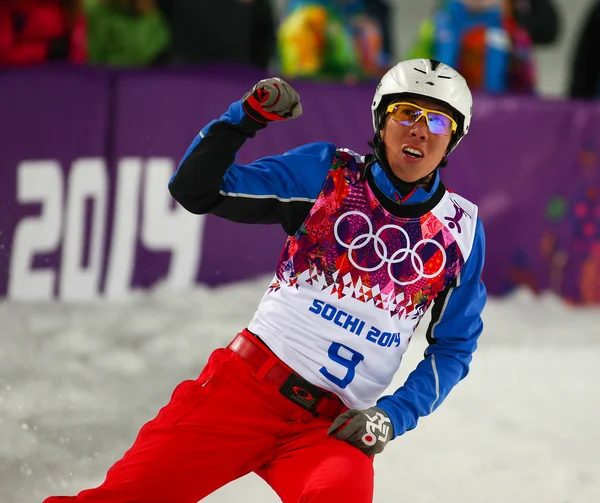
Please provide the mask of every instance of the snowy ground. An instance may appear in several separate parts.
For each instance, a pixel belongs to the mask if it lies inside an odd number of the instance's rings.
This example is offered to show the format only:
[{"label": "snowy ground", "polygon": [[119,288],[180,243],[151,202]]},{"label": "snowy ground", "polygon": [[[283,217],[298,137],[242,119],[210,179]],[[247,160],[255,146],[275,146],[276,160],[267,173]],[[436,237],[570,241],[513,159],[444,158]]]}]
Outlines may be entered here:
[{"label": "snowy ground", "polygon": [[[138,297],[128,303],[83,305],[44,304],[34,305],[0,303],[0,503],[38,503],[51,494],[71,494],[101,482],[107,469],[131,443],[139,427],[159,410],[179,381],[197,375],[212,348],[226,344],[250,318],[269,278],[247,283],[177,295],[159,291]],[[436,413],[422,421],[417,429],[392,442],[376,460],[376,502],[450,503],[600,503],[600,311],[569,308],[550,295],[537,299],[522,291],[508,298],[491,300],[485,314],[486,329],[468,379],[459,385]],[[262,480],[252,475],[228,485],[205,500],[210,503],[239,501],[273,503],[279,501]],[[414,339],[393,387],[399,386],[423,354],[424,339],[422,330]]]}]

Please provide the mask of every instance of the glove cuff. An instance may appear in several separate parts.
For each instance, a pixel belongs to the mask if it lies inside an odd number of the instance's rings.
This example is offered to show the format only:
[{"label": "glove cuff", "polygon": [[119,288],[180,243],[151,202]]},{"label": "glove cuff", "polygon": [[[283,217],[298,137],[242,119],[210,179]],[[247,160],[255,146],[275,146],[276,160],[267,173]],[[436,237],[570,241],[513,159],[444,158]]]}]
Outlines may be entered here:
[{"label": "glove cuff", "polygon": [[262,103],[268,99],[269,94],[260,88],[255,91],[247,94],[242,101],[243,108],[247,115],[260,124],[267,124],[267,122],[284,120],[286,118],[274,112],[269,112],[263,109]]},{"label": "glove cuff", "polygon": [[268,120],[262,115],[261,111],[261,106],[257,99],[254,96],[254,94],[250,94],[250,95],[244,98],[242,104],[243,109],[247,116],[248,116],[256,122],[265,126]]},{"label": "glove cuff", "polygon": [[268,124],[264,122],[258,122],[251,117],[246,113],[241,116],[242,117],[241,121],[237,124],[232,124],[233,127],[242,133],[252,139],[256,134],[257,131],[264,129]]}]

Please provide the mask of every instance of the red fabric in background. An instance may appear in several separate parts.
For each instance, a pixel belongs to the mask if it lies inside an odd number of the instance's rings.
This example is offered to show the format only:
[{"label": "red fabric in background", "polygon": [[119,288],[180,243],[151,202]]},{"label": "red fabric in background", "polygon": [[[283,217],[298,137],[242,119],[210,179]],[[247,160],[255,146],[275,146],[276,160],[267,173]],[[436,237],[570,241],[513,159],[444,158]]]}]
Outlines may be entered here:
[{"label": "red fabric in background", "polygon": [[69,16],[59,0],[21,0],[19,1],[6,1],[0,2],[0,66],[20,66],[41,63],[47,61],[49,45],[53,39],[68,35],[70,39],[68,60],[74,62],[80,62],[85,60],[85,19],[79,15],[72,24],[69,20]]}]

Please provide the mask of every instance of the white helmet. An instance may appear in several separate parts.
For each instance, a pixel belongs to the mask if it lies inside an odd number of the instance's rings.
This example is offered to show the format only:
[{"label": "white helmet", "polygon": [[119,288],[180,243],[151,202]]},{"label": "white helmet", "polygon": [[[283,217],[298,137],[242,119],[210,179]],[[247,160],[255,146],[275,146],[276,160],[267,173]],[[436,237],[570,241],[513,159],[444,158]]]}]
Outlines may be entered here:
[{"label": "white helmet", "polygon": [[[455,70],[447,65],[431,59],[413,59],[399,62],[385,74],[378,85],[371,106],[374,131],[378,133],[387,106],[392,95],[405,94],[415,95],[433,99],[450,107],[456,114],[458,129],[451,142],[447,153],[451,152],[468,132],[472,114],[472,96],[469,88],[464,78]],[[384,99],[387,95],[388,99]]]}]

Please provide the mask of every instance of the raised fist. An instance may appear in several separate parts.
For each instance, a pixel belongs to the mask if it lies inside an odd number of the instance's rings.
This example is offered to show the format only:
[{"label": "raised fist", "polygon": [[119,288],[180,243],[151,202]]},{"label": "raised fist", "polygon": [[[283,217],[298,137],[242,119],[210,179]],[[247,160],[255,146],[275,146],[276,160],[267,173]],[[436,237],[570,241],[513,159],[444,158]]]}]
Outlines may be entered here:
[{"label": "raised fist", "polygon": [[244,97],[242,103],[245,112],[253,119],[261,124],[265,124],[272,121],[291,119],[299,117],[302,112],[302,108],[299,95],[289,84],[279,78],[269,78],[259,81]]}]

